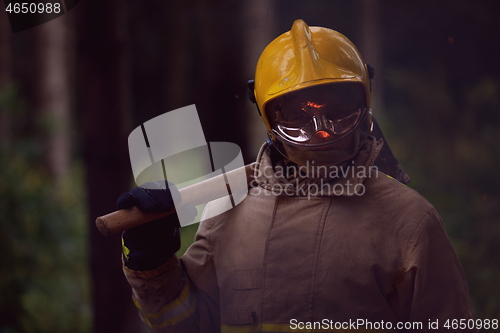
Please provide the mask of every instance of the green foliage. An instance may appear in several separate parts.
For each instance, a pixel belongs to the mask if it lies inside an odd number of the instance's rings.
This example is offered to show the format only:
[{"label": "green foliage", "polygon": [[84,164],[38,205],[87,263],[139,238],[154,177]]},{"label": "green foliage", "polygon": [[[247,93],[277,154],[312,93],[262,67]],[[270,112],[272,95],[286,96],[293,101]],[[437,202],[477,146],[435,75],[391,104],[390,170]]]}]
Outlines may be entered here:
[{"label": "green foliage", "polygon": [[[409,3],[401,5],[394,12],[409,14],[393,18],[396,25],[404,20],[407,27],[403,32],[393,34],[388,49],[397,48],[386,61],[385,85],[387,106],[386,117],[391,123],[386,125],[388,139],[396,155],[412,179],[411,185],[432,203],[443,218],[443,222],[464,267],[477,319],[500,318],[500,268],[498,264],[500,256],[500,180],[498,176],[498,166],[500,162],[500,84],[497,73],[487,58],[480,61],[492,45],[486,37],[497,34],[499,26],[491,27],[491,21],[477,21],[472,25],[465,25],[459,22],[471,20],[471,14],[483,8],[471,2],[461,1],[444,10],[422,13]],[[428,23],[428,30],[418,24],[423,16]],[[475,30],[481,31],[480,35],[472,34]],[[441,6],[446,2],[435,2]],[[414,7],[415,13],[408,7]]]},{"label": "green foliage", "polygon": [[181,246],[180,250],[176,253],[178,257],[181,257],[192,243],[194,242],[195,235],[197,230],[198,230],[199,224],[200,223],[196,223],[183,227],[181,230]]},{"label": "green foliage", "polygon": [[89,280],[87,262],[87,249],[85,227],[85,215],[83,210],[82,173],[76,166],[63,184],[56,185],[46,174],[41,164],[40,147],[36,138],[22,133],[27,121],[22,104],[16,97],[16,88],[12,86],[0,93],[0,109],[4,112],[9,111],[16,136],[10,145],[0,148],[0,251],[2,255],[0,272],[0,333],[41,332],[90,332]]}]

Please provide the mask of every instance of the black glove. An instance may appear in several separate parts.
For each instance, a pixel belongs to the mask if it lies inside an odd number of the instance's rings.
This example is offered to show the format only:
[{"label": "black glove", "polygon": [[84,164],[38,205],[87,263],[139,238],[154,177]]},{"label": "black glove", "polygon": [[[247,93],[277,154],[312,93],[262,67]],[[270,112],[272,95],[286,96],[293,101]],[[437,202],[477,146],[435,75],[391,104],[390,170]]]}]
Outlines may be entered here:
[{"label": "black glove", "polygon": [[[180,225],[178,217],[176,213],[170,215],[124,231],[122,235],[122,240],[125,265],[131,269],[136,270],[149,270],[157,268],[168,261],[180,248],[180,234],[178,229]],[[173,196],[180,199],[180,195],[177,189],[172,184],[164,181],[146,183],[140,187],[134,188],[128,192],[122,194],[117,200],[117,209],[123,209],[135,206],[145,212],[152,212],[157,211],[166,212],[175,208]],[[196,209],[192,206],[187,208],[190,211],[190,215],[194,221],[196,214]],[[169,192],[172,187],[174,193]]]}]

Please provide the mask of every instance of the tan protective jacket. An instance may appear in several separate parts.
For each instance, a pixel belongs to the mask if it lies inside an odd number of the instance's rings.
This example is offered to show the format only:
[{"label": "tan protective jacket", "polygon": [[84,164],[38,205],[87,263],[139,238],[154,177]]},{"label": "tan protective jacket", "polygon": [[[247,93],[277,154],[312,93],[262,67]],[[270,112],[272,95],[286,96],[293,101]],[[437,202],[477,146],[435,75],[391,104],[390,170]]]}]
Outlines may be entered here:
[{"label": "tan protective jacket", "polygon": [[[144,321],[156,332],[194,333],[199,332],[340,332],[348,330],[383,332],[406,327],[408,332],[426,332],[430,324],[439,326],[438,331],[453,331],[443,328],[447,320],[473,318],[465,276],[437,213],[430,203],[413,190],[380,172],[362,172],[370,169],[382,145],[373,138],[368,141],[351,166],[355,171],[345,167],[338,177],[322,178],[281,177],[277,165],[272,165],[268,148],[260,151],[258,159],[260,166],[256,171],[256,183],[245,200],[236,207],[220,215],[201,222],[195,242],[180,260],[174,257],[166,264],[153,271],[134,272],[124,267],[125,274],[133,289],[133,298]],[[207,206],[205,215],[218,206],[216,201]]]}]

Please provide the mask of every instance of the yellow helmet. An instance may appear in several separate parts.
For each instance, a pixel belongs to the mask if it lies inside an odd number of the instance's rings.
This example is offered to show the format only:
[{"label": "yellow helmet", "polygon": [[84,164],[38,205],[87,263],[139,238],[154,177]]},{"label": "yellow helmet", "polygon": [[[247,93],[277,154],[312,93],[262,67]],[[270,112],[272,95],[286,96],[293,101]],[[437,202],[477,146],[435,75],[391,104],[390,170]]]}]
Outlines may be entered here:
[{"label": "yellow helmet", "polygon": [[[292,29],[273,40],[261,54],[256,68],[254,94],[257,106],[268,129],[269,136],[282,154],[298,164],[303,164],[306,159],[313,158],[318,165],[336,164],[353,157],[357,152],[362,141],[361,135],[369,131],[372,123],[370,105],[370,80],[373,75],[373,69],[365,64],[359,52],[353,43],[343,35],[336,31],[321,27],[310,27],[302,20],[296,20],[293,24]],[[317,96],[319,91],[324,95],[332,95],[328,89],[337,91],[337,96],[350,96],[359,100],[359,111],[352,111],[358,115],[334,120],[326,114],[320,115],[334,102],[331,97],[328,103],[320,103],[310,99],[311,95]],[[273,112],[279,113],[284,105],[289,106],[289,101],[298,100],[300,95],[305,96],[298,108],[314,118],[310,125],[284,125],[279,121],[284,117],[279,115],[273,120]],[[323,133],[321,142],[312,142],[311,136],[303,135],[308,127],[313,132],[312,126],[316,126],[314,131]],[[351,122],[352,126],[341,135],[335,132],[336,127]],[[322,131],[317,125],[330,126],[332,136],[328,135],[328,130]],[[341,144],[331,145],[344,139]],[[348,136],[351,140],[344,140]]]}]

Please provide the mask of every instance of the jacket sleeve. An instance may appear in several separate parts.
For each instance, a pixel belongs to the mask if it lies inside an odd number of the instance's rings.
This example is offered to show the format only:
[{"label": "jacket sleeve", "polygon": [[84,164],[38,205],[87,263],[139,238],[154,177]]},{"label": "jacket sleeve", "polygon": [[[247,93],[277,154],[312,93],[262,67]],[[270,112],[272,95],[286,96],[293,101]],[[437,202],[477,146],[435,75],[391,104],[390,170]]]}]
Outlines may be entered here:
[{"label": "jacket sleeve", "polygon": [[123,266],[125,276],[132,288],[132,298],[139,311],[141,318],[151,331],[165,333],[194,333],[217,332],[220,328],[218,293],[218,287],[212,257],[210,245],[207,237],[211,229],[209,221],[205,221],[200,224],[194,243],[180,260],[174,255],[170,261],[154,270],[148,271],[135,271]]},{"label": "jacket sleeve", "polygon": [[443,227],[442,221],[435,210],[431,209],[420,221],[407,240],[405,255],[405,277],[399,287],[399,292],[402,297],[406,296],[406,317],[409,322],[423,322],[423,331],[429,331],[429,323],[436,324],[440,327],[434,331],[444,331],[479,332],[466,327],[455,329],[446,329],[445,324],[451,325],[454,318],[458,324],[474,318],[466,278],[461,264]]}]

